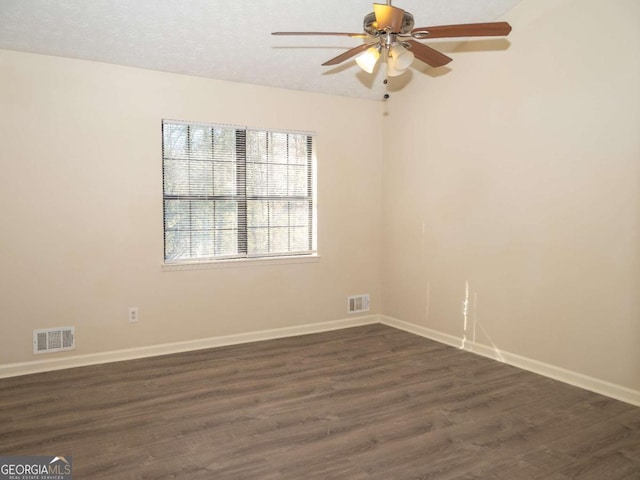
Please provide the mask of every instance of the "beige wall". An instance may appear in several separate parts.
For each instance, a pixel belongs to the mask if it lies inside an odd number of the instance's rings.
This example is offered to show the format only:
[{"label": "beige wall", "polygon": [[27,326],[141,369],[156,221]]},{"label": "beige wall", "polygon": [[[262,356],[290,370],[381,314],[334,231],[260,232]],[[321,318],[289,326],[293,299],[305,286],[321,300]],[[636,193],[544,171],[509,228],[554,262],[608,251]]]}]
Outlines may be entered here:
[{"label": "beige wall", "polygon": [[[640,3],[635,0],[524,0],[504,18],[514,26],[509,49],[503,51],[501,42],[477,43],[485,51],[454,52],[450,72],[436,77],[414,75],[411,83],[387,105],[386,127],[394,134],[387,137],[383,175],[383,314],[453,336],[633,389],[640,390],[640,123]],[[467,330],[462,309],[468,281]]]},{"label": "beige wall", "polygon": [[[32,329],[76,325],[77,355],[343,319],[347,317],[347,295],[371,293],[373,313],[379,313],[380,285],[380,199],[381,145],[375,141],[363,142],[354,139],[380,139],[380,103],[230,83],[74,60],[0,50],[0,202],[2,214],[0,225],[0,321],[0,364],[65,357],[69,353],[35,357],[32,353]],[[161,145],[160,126],[162,118],[237,124],[276,129],[317,131],[320,262],[290,265],[253,266],[183,271],[161,271],[163,250]],[[139,306],[140,322],[131,326],[127,321],[128,306]]]}]

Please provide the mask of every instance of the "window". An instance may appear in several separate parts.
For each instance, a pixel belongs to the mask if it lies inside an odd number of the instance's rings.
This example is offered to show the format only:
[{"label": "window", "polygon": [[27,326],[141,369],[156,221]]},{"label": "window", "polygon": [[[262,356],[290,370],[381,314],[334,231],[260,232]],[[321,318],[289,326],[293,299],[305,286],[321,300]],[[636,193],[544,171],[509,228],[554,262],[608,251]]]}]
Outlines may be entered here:
[{"label": "window", "polygon": [[314,217],[313,136],[307,133],[265,131],[222,125],[207,125],[165,120],[162,124],[163,150],[164,250],[165,264],[224,259],[268,257],[315,254]]}]

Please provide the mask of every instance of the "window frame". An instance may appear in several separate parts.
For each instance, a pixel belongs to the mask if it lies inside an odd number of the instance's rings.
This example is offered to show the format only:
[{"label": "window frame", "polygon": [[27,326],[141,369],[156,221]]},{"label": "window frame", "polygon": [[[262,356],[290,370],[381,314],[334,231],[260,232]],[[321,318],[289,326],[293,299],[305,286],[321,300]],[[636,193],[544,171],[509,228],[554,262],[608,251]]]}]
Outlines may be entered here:
[{"label": "window frame", "polygon": [[[226,124],[197,122],[167,119],[162,119],[161,126],[162,137],[163,213],[163,270],[179,270],[183,269],[241,265],[245,264],[306,263],[316,261],[319,257],[317,249],[317,178],[316,133],[307,131],[277,130]],[[197,195],[167,194],[165,180],[165,162],[168,158],[165,154],[165,124],[174,125],[182,125],[187,127],[187,148],[189,152],[185,161],[193,161],[190,151],[191,136],[190,127],[231,129],[235,130],[235,141],[236,191],[235,195]],[[167,201],[176,199],[189,201],[198,200],[212,201],[221,200],[233,200],[237,204],[236,214],[237,236],[236,242],[237,254],[228,255],[194,256],[179,258],[167,258],[167,247]],[[307,184],[306,195],[291,196],[287,195],[249,195],[247,185],[247,137],[249,132],[256,132],[260,134],[279,134],[290,135],[302,135],[306,137],[306,162],[301,165],[306,166]],[[249,233],[250,227],[248,217],[248,201],[276,201],[287,202],[296,201],[308,203],[308,235],[309,249],[294,251],[253,253],[248,252]],[[269,232],[276,227],[269,224],[266,228]],[[287,228],[291,229],[292,225],[288,223]],[[211,162],[216,161],[212,155]],[[193,227],[190,222],[190,232]]]}]

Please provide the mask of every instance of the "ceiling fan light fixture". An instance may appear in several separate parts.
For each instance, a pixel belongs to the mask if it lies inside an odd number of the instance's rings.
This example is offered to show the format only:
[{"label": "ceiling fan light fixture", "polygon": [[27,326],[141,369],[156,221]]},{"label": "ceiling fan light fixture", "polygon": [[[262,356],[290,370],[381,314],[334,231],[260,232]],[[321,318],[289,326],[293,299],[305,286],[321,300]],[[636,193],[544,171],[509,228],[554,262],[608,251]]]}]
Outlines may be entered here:
[{"label": "ceiling fan light fixture", "polygon": [[371,74],[373,71],[380,56],[380,51],[378,47],[371,47],[361,54],[355,58],[356,62],[360,67],[364,71]]},{"label": "ceiling fan light fixture", "polygon": [[407,70],[408,69],[404,69],[400,70],[395,68],[393,60],[390,58],[388,63],[387,64],[387,77],[394,77],[399,76],[406,72]]},{"label": "ceiling fan light fixture", "polygon": [[393,63],[393,68],[398,71],[404,71],[410,67],[414,59],[414,54],[409,50],[400,44],[395,44],[390,49],[390,64]]}]

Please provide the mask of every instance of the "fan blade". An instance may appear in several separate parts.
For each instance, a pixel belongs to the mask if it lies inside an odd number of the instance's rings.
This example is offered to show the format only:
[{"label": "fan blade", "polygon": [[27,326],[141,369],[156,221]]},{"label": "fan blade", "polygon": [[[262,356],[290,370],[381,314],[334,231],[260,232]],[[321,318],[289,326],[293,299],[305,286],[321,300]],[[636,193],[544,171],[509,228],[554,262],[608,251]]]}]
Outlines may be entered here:
[{"label": "fan blade", "polygon": [[346,36],[356,38],[364,38],[368,36],[367,34],[363,33],[357,33],[335,32],[271,32],[272,35],[280,36],[289,35],[302,36],[307,35],[312,36]]},{"label": "fan blade", "polygon": [[407,42],[410,46],[410,50],[417,59],[433,67],[439,67],[447,64],[453,60],[449,57],[432,48],[413,40],[408,40]]},{"label": "fan blade", "polygon": [[448,25],[429,27],[421,27],[413,29],[410,34],[416,38],[424,39],[452,37],[495,36],[506,36],[511,32],[512,28],[507,22],[493,22],[491,23],[484,23]]},{"label": "fan blade", "polygon": [[404,17],[404,10],[388,5],[375,3],[373,4],[376,21],[376,28],[379,30],[384,30],[390,27],[392,33],[397,33],[401,31]]},{"label": "fan blade", "polygon": [[336,65],[364,51],[372,46],[371,44],[362,44],[347,51],[333,58],[322,64],[324,66]]}]

